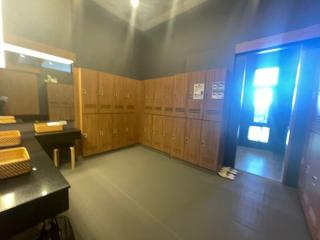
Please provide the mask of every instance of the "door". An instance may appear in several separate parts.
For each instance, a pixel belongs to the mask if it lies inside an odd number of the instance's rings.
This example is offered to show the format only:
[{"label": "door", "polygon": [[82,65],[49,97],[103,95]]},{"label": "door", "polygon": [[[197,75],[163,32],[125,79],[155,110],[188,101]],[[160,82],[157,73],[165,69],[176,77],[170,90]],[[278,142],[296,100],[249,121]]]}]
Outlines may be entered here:
[{"label": "door", "polygon": [[202,119],[203,113],[203,105],[204,97],[206,72],[194,72],[188,74],[188,85],[187,106],[187,118],[198,119]]},{"label": "door", "polygon": [[188,119],[186,123],[185,145],[184,148],[184,159],[187,161],[196,165],[199,165],[200,161],[200,151],[201,131],[201,120],[189,119]]},{"label": "door", "polygon": [[207,72],[206,77],[205,95],[204,108],[204,114],[203,118],[204,120],[213,121],[222,121],[223,115],[223,107],[225,91],[225,84],[227,72],[223,69],[219,69],[217,70],[211,70]]},{"label": "door", "polygon": [[137,143],[137,137],[138,139],[137,132],[137,114],[133,113],[127,113],[125,117],[125,127],[126,141],[126,145],[132,145]]},{"label": "door", "polygon": [[83,147],[83,155],[86,156],[97,153],[100,151],[99,146],[100,135],[99,120],[99,115],[97,114],[87,114],[83,115],[83,127],[82,131],[83,135],[82,139]]},{"label": "door", "polygon": [[110,74],[100,72],[99,75],[99,112],[102,113],[112,113],[114,94],[114,76]]},{"label": "door", "polygon": [[147,113],[151,114],[153,113],[153,109],[154,95],[155,91],[154,84],[154,80],[146,80],[143,82],[144,88],[144,113]]},{"label": "door", "polygon": [[181,159],[183,159],[184,153],[185,132],[185,128],[186,120],[183,118],[173,118],[172,121],[173,121],[172,124],[173,128],[172,129],[172,141],[171,152],[171,156]]},{"label": "door", "polygon": [[99,86],[98,85],[99,73],[96,71],[91,70],[87,69],[81,69],[81,79],[82,99],[82,103],[83,113],[98,113],[98,97],[99,89],[98,91]]},{"label": "door", "polygon": [[100,131],[99,132],[100,136],[99,147],[101,151],[101,152],[111,150],[112,148],[112,129],[113,125],[112,124],[112,115],[110,114],[100,114],[99,117],[98,123]]},{"label": "door", "polygon": [[162,111],[163,115],[168,116],[172,116],[173,114],[173,95],[174,81],[174,77],[167,77],[163,79],[163,104]]},{"label": "door", "polygon": [[136,112],[137,104],[137,80],[129,79],[130,78],[125,78],[125,82],[124,86],[125,90],[125,111],[128,112]]},{"label": "door", "polygon": [[220,122],[208,121],[202,121],[201,137],[200,158],[200,166],[211,170],[217,170],[219,166],[219,158],[221,131],[221,124]]},{"label": "door", "polygon": [[165,116],[163,119],[163,129],[162,146],[162,151],[166,153],[170,153],[171,152],[172,142],[172,138],[173,122],[173,118],[168,116]]},{"label": "door", "polygon": [[298,64],[299,59],[299,55],[296,49],[286,49],[281,51],[263,54],[254,54],[248,57],[245,81],[243,91],[243,101],[242,105],[239,135],[239,144],[245,146],[249,147],[266,149],[280,154],[284,153],[286,140],[292,108],[292,104]]},{"label": "door", "polygon": [[158,150],[162,150],[162,146],[163,132],[163,118],[165,117],[158,115],[154,115],[153,118],[153,122],[152,139],[152,147]]},{"label": "door", "polygon": [[143,131],[142,136],[142,143],[147,146],[152,146],[152,132],[153,120],[153,116],[150,114],[144,114],[143,117],[143,122],[142,127]]},{"label": "door", "polygon": [[125,99],[124,82],[124,78],[120,76],[115,76],[114,81],[114,105],[113,112],[116,113],[121,113],[125,112]]},{"label": "door", "polygon": [[125,123],[126,119],[125,118],[125,114],[121,114],[117,113],[118,114],[111,114],[113,115],[112,119],[113,131],[112,140],[113,144],[112,144],[114,149],[120,148],[125,146],[126,144],[127,139],[126,141],[125,127]]},{"label": "door", "polygon": [[173,98],[174,110],[173,115],[176,117],[186,117],[186,100],[188,88],[187,74],[179,74],[174,77],[174,83]]},{"label": "door", "polygon": [[159,79],[152,80],[154,85],[155,90],[154,93],[153,113],[154,114],[158,114],[158,115],[162,114],[163,96],[163,82],[164,84],[163,78],[159,78]]}]

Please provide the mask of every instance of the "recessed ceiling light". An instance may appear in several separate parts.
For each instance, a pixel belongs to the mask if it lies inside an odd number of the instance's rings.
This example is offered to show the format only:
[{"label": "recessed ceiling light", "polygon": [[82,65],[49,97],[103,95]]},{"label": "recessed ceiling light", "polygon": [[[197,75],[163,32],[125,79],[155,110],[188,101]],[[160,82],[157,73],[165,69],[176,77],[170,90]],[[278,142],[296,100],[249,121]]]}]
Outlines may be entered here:
[{"label": "recessed ceiling light", "polygon": [[130,0],[131,4],[133,8],[138,8],[140,2],[138,1],[140,0]]},{"label": "recessed ceiling light", "polygon": [[21,58],[25,58],[25,55],[21,54],[20,55]]}]

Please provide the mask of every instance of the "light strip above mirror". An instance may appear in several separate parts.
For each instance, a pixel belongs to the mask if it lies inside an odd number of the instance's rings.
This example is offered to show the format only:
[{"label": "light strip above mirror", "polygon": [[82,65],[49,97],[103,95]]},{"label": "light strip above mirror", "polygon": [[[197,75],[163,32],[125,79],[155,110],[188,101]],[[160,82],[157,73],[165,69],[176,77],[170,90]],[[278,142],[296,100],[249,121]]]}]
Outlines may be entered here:
[{"label": "light strip above mirror", "polygon": [[3,22],[2,5],[2,0],[0,0],[0,68],[5,68],[5,62],[4,45],[4,41],[3,26]]},{"label": "light strip above mirror", "polygon": [[64,58],[55,56],[50,54],[45,53],[34,50],[29,49],[11,44],[7,43],[4,43],[4,50],[7,51],[30,56],[34,57],[51,61],[66,64],[73,64],[74,61],[69,59]]}]

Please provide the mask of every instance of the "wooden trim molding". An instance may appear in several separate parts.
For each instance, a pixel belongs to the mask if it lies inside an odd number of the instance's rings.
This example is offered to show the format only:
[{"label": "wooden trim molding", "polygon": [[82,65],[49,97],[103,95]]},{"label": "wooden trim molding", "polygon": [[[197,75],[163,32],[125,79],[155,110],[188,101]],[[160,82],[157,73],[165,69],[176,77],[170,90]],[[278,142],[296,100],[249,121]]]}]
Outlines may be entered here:
[{"label": "wooden trim molding", "polygon": [[34,50],[48,54],[68,59],[75,61],[76,57],[75,53],[64,49],[58,48],[41,43],[32,41],[18,36],[7,34],[5,34],[4,39],[5,43],[7,43]]},{"label": "wooden trim molding", "polygon": [[243,42],[236,45],[236,54],[237,54],[265,49],[275,47],[282,45],[316,38],[320,38],[320,24],[316,25],[314,25],[309,27],[293,31],[283,33],[263,38],[250,41]]}]

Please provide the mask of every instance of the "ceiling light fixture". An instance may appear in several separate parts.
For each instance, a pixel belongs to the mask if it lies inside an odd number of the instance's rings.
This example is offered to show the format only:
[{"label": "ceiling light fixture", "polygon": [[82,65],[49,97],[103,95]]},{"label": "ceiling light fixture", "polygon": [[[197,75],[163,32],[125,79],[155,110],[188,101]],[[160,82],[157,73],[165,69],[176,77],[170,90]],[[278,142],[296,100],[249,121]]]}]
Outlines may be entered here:
[{"label": "ceiling light fixture", "polygon": [[12,44],[4,43],[4,50],[7,51],[16,53],[21,54],[26,56],[30,56],[38,58],[43,59],[54,62],[56,62],[64,64],[73,64],[73,60],[68,59],[60,57],[45,53],[34,50],[29,49],[18,46]]},{"label": "ceiling light fixture", "polygon": [[130,0],[131,4],[133,8],[138,8],[140,1],[138,0]]}]

